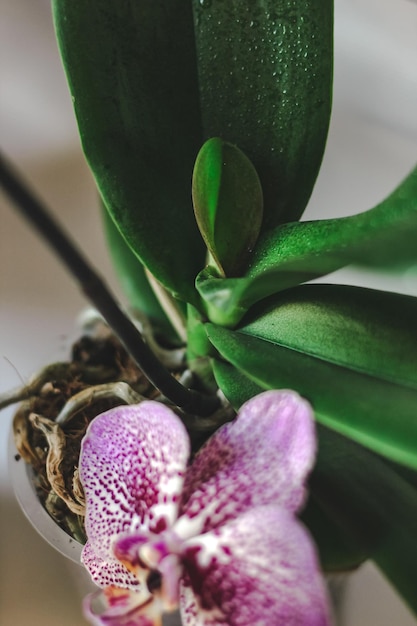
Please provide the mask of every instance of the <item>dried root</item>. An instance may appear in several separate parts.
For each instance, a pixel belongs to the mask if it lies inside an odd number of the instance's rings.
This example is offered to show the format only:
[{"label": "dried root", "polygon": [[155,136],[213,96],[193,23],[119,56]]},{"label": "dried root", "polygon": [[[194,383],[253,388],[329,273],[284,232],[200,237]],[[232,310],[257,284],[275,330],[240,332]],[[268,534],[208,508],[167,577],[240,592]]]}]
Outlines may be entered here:
[{"label": "dried root", "polygon": [[59,424],[32,412],[29,419],[35,429],[40,430],[44,435],[47,441],[49,448],[46,460],[46,476],[54,493],[61,498],[72,512],[78,515],[85,515],[85,507],[79,504],[73,497],[67,488],[65,479],[62,472],[63,462],[66,449],[66,437]]},{"label": "dried root", "polygon": [[72,417],[87,407],[102,400],[119,400],[118,404],[135,404],[143,401],[145,397],[137,393],[125,382],[118,382],[116,383],[110,383],[99,385],[89,387],[71,397],[57,416],[56,422],[62,424],[70,421]]},{"label": "dried root", "polygon": [[35,488],[42,503],[53,519],[67,532],[79,541],[85,541],[83,522],[85,511],[85,499],[78,471],[79,456],[82,439],[91,420],[102,412],[119,405],[138,403],[146,397],[150,399],[158,398],[159,394],[129,357],[124,348],[102,321],[96,321],[93,328],[73,345],[71,361],[52,364],[42,369],[25,387],[0,399],[0,405],[21,401],[13,420],[13,432],[18,455],[33,467]]}]

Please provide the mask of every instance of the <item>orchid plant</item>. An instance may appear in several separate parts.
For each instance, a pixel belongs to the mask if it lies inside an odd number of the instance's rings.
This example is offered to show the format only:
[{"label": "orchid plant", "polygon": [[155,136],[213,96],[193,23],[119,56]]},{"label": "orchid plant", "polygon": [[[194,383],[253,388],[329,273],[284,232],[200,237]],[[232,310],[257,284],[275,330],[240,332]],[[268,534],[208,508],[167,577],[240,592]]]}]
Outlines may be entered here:
[{"label": "orchid plant", "polygon": [[[329,624],[330,616],[320,572],[350,571],[372,558],[417,614],[417,299],[401,294],[311,281],[350,264],[394,271],[417,263],[417,168],[388,197],[367,211],[345,218],[300,222],[320,168],[331,113],[333,17],[333,0],[52,0],[56,31],[86,157],[98,186],[109,249],[131,308],[148,318],[159,346],[170,349],[185,346],[186,379],[176,380],[164,367],[85,262],[2,164],[1,182],[55,248],[129,352],[163,396],[163,403],[147,401],[101,413],[92,421],[82,447],[79,469],[87,504],[83,562],[105,593],[88,600],[85,608],[93,624],[145,626],[159,622],[161,611],[180,606],[184,625]],[[227,405],[240,413],[233,423],[221,425]],[[307,478],[309,498],[304,504]]]}]

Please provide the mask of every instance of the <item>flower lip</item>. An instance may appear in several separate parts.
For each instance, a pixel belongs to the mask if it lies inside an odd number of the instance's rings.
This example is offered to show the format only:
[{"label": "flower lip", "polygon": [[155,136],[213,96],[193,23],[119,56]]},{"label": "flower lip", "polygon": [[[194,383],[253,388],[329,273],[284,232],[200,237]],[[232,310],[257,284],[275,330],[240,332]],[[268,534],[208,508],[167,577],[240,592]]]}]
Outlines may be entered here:
[{"label": "flower lip", "polygon": [[86,597],[83,604],[84,612],[85,616],[96,626],[152,626],[153,622],[148,620],[146,615],[154,601],[154,596],[150,594],[142,602],[138,602],[134,595],[125,590],[121,590],[114,587],[108,587],[104,592],[98,591]]},{"label": "flower lip", "polygon": [[153,533],[143,534],[136,536],[123,536],[114,543],[114,555],[121,560],[129,571],[135,573],[139,581],[158,597],[165,611],[172,611],[178,607],[179,597],[179,582],[182,575],[182,569],[180,560],[184,547],[184,542],[177,537],[172,531],[166,531],[157,536]]}]

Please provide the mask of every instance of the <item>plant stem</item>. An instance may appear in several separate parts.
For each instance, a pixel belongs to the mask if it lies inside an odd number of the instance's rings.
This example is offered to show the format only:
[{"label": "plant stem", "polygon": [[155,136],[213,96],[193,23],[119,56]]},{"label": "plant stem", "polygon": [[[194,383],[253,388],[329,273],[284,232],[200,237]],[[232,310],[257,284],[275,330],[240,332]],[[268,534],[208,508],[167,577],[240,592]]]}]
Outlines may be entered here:
[{"label": "plant stem", "polygon": [[103,317],[125,347],[132,358],[155,387],[170,401],[187,412],[203,416],[211,415],[220,405],[217,396],[208,396],[182,386],[162,365],[144,341],[136,326],[122,310],[102,279],[92,267],[84,256],[40,202],[7,163],[0,154],[0,183],[19,211],[37,230],[47,242],[54,252],[77,282],[86,296]]}]

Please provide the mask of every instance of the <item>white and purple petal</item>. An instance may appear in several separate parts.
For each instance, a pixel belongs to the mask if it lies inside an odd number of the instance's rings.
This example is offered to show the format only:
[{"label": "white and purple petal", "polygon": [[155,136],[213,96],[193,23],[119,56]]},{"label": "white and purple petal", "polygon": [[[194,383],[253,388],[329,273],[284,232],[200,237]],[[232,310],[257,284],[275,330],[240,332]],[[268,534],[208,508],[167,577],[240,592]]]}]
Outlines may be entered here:
[{"label": "white and purple petal", "polygon": [[129,532],[134,533],[143,529],[158,533],[170,526],[176,519],[185,470],[189,454],[189,438],[181,421],[172,411],[160,403],[145,401],[137,405],[117,407],[98,416],[92,421],[83,440],[80,458],[80,476],[86,496],[86,529],[89,542],[96,556],[106,560],[113,560],[112,543],[120,534]]},{"label": "white and purple petal", "polygon": [[89,572],[94,583],[101,588],[112,586],[137,591],[140,584],[138,578],[130,571],[118,560],[114,557],[109,556],[106,560],[97,555],[88,540],[83,549],[81,557],[81,562]]},{"label": "white and purple petal", "polygon": [[314,419],[310,405],[293,391],[267,391],[253,398],[243,405],[235,421],[225,425],[215,433],[197,455],[186,475],[179,521],[175,527],[181,537],[192,536],[218,527],[250,508],[274,503],[292,511],[299,510],[304,498],[306,478],[314,462],[316,447]]},{"label": "white and purple petal", "polygon": [[180,604],[183,626],[329,626],[331,622],[328,610],[327,593],[321,577],[315,551],[308,533],[292,513],[278,506],[271,505],[253,509],[220,528],[186,542],[183,557],[185,574],[182,583]]}]

